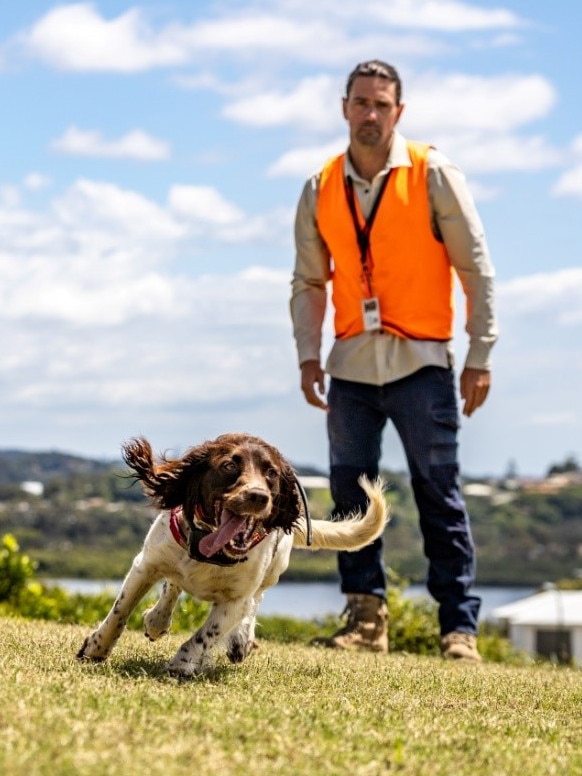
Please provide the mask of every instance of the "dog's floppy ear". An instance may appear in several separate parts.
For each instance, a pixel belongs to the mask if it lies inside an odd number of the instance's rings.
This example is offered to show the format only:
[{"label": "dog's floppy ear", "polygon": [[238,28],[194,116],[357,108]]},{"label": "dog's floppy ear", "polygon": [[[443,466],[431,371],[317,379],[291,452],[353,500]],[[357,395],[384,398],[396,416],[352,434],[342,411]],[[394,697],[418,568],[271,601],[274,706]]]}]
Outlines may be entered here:
[{"label": "dog's floppy ear", "polygon": [[275,500],[272,516],[272,522],[273,526],[283,528],[286,532],[290,532],[302,513],[303,503],[300,493],[297,477],[293,469],[287,462],[283,461],[280,483],[279,493]]},{"label": "dog's floppy ear", "polygon": [[122,448],[122,456],[124,461],[135,474],[136,479],[140,481],[145,492],[160,509],[171,509],[183,505],[187,496],[191,495],[196,474],[201,475],[207,469],[208,445],[204,444],[189,450],[185,455],[178,459],[172,460],[163,457],[155,463],[150,443],[145,438],[135,438],[125,443]]}]

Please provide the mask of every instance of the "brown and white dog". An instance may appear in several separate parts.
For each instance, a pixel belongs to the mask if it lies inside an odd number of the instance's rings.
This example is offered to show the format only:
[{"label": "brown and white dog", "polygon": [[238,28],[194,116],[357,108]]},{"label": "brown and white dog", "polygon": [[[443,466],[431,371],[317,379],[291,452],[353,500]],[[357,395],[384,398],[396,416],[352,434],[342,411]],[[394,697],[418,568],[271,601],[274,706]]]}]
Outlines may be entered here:
[{"label": "brown and white dog", "polygon": [[363,477],[360,482],[370,501],[365,515],[356,514],[343,521],[311,520],[296,475],[277,449],[255,436],[227,433],[188,450],[181,458],[154,460],[150,444],[144,439],[133,439],[123,447],[123,458],[154,503],[163,510],[152,525],[112,607],[102,624],[84,641],[77,658],[99,661],[106,659],[120,637],[132,610],[155,583],[165,579],[159,601],[144,615],[145,635],[153,641],[169,630],[174,608],[182,591],[213,604],[205,623],[181,646],[165,668],[173,675],[187,677],[203,672],[212,666],[212,647],[225,642],[227,656],[232,663],[242,662],[253,648],[256,612],[265,590],[276,583],[288,565],[292,547],[352,551],[367,545],[382,533],[388,517],[381,480],[372,484]]}]

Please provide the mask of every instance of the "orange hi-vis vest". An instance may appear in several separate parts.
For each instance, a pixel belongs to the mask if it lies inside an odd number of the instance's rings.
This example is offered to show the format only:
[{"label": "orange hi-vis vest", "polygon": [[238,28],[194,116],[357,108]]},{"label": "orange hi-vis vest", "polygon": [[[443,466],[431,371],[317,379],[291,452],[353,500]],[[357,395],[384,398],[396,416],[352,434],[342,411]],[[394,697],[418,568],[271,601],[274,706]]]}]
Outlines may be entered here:
[{"label": "orange hi-vis vest", "polygon": [[[447,341],[452,337],[454,276],[444,245],[437,240],[432,232],[427,180],[427,158],[429,146],[408,141],[408,149],[413,166],[393,168],[377,210],[369,238],[367,265],[371,279],[371,288],[366,284],[356,231],[348,201],[347,186],[344,176],[344,153],[331,159],[321,171],[316,217],[319,231],[330,252],[332,263],[332,299],[335,310],[335,336],[341,340],[364,332],[362,301],[367,298],[378,297],[382,329],[403,338]],[[356,213],[362,230],[366,224],[355,195]]]}]

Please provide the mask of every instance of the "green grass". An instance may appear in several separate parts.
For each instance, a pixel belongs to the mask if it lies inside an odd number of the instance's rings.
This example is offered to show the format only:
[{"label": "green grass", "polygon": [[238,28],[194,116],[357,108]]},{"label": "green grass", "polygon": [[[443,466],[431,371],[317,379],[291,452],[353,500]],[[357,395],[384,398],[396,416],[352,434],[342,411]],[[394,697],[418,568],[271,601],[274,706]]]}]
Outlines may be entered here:
[{"label": "green grass", "polygon": [[297,644],[265,642],[242,665],[232,666],[221,656],[212,675],[183,683],[164,675],[163,665],[184,638],[184,634],[171,635],[152,645],[138,632],[126,632],[109,661],[103,664],[79,663],[73,658],[88,630],[83,626],[4,618],[0,620],[0,669],[3,683],[0,710],[0,773],[10,776],[212,776],[249,775],[314,776],[393,776],[565,776],[582,773],[582,671],[571,668],[556,668],[547,664],[524,667],[485,663],[481,665],[446,663],[439,658],[405,655],[342,654]]}]

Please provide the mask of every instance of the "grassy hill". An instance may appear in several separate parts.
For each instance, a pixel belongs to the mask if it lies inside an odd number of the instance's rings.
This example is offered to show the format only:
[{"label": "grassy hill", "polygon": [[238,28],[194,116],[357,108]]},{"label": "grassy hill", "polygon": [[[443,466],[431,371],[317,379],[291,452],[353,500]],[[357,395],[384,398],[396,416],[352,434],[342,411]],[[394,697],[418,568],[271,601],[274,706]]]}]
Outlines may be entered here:
[{"label": "grassy hill", "polygon": [[4,680],[0,712],[0,773],[16,776],[188,776],[199,772],[209,776],[270,776],[274,773],[312,776],[553,776],[582,773],[582,676],[579,670],[546,666],[522,668],[493,664],[471,665],[444,662],[440,658],[400,655],[340,654],[299,645],[263,642],[244,664],[234,667],[222,658],[211,675],[184,683],[164,675],[163,665],[185,636],[168,636],[152,645],[138,632],[126,632],[107,664],[79,664],[74,658],[88,628],[0,618],[0,663]]}]

